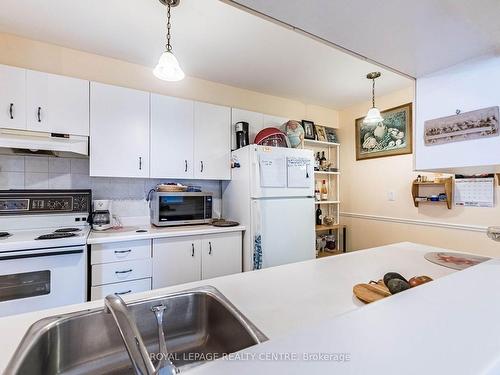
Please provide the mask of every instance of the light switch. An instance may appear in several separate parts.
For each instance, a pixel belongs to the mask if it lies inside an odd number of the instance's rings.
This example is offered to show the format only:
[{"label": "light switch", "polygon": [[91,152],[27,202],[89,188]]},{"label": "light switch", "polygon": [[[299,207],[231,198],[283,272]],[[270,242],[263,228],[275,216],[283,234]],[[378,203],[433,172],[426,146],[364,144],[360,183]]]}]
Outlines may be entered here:
[{"label": "light switch", "polygon": [[395,201],[396,199],[396,195],[395,191],[390,191],[387,193],[387,197],[388,201]]}]

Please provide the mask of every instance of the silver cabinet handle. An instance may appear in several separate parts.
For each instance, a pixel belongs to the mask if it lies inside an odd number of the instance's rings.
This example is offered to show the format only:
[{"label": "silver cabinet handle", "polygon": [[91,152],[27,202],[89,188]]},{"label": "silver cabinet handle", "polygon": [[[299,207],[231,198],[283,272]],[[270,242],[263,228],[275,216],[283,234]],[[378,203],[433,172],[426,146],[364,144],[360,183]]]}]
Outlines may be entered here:
[{"label": "silver cabinet handle", "polygon": [[14,103],[10,103],[9,110],[10,118],[11,120],[14,119],[13,111],[14,107]]},{"label": "silver cabinet handle", "polygon": [[115,271],[115,274],[124,274],[129,273],[133,271],[133,269],[129,269],[127,270],[119,271]]},{"label": "silver cabinet handle", "polygon": [[139,157],[139,170],[142,170],[142,157]]},{"label": "silver cabinet handle", "polygon": [[129,291],[119,292],[113,293],[116,295],[123,295],[128,294],[132,292],[132,290],[127,290]]},{"label": "silver cabinet handle", "polygon": [[127,250],[115,250],[114,253],[117,254],[129,253],[133,250],[129,249]]},{"label": "silver cabinet handle", "polygon": [[201,167],[200,168],[200,172],[203,172],[204,168],[204,166],[203,161],[200,161]]},{"label": "silver cabinet handle", "polygon": [[192,250],[191,255],[193,258],[195,254],[193,253],[195,253],[194,244],[193,242],[192,245]]},{"label": "silver cabinet handle", "polygon": [[185,172],[187,172],[188,168],[188,164],[186,159],[185,161]]},{"label": "silver cabinet handle", "polygon": [[213,254],[212,253],[212,245],[210,241],[209,242],[209,255]]}]

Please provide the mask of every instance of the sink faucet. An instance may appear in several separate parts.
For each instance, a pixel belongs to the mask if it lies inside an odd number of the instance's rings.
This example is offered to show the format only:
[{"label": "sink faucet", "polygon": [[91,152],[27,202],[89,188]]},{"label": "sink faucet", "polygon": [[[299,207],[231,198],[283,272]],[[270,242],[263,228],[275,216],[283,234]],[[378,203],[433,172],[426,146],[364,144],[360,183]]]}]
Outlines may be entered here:
[{"label": "sink faucet", "polygon": [[128,309],[126,304],[120,296],[116,295],[107,295],[105,301],[105,313],[111,313],[114,319],[124,343],[137,375],[173,375],[179,372],[170,360],[168,356],[162,324],[163,320],[163,312],[167,308],[163,305],[153,307],[152,310],[155,314],[158,325],[158,330],[160,354],[160,360],[157,367],[155,367],[150,357],[141,335],[134,320],[130,317]]}]

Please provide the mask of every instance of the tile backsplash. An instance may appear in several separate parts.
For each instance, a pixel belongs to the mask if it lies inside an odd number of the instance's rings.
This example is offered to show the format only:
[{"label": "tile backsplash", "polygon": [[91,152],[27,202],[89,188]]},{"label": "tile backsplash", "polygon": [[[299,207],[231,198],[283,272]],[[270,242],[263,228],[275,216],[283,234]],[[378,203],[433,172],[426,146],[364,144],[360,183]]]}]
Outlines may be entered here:
[{"label": "tile backsplash", "polygon": [[214,192],[214,216],[219,216],[221,204],[220,199],[220,181],[194,180],[183,180],[131,178],[117,178],[89,177],[89,160],[78,158],[65,158],[42,156],[30,156],[0,155],[0,190],[17,189],[92,189],[93,199],[113,199],[113,213],[119,216],[148,216],[149,214],[146,198],[148,192],[161,182],[178,182],[188,185],[201,186],[203,191]]}]

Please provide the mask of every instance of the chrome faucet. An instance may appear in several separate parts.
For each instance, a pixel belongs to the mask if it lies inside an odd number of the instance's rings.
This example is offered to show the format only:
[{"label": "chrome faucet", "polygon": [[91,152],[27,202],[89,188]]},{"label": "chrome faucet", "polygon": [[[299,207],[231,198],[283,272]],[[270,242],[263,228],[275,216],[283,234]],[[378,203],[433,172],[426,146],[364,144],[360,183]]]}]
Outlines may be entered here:
[{"label": "chrome faucet", "polygon": [[155,306],[151,309],[155,314],[158,325],[159,346],[160,352],[160,359],[158,364],[155,368],[135,322],[130,316],[127,306],[121,297],[117,295],[107,295],[105,301],[105,313],[111,313],[117,326],[137,375],[173,375],[178,373],[178,370],[169,359],[165,341],[165,336],[163,330],[163,314],[166,308],[164,305]]}]

